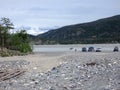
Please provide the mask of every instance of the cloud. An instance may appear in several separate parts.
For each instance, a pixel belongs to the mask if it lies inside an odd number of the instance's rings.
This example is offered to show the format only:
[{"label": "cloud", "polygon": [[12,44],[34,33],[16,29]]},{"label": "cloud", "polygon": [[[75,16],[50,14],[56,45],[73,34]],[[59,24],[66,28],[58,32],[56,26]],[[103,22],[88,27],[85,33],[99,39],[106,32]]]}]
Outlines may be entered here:
[{"label": "cloud", "polygon": [[49,27],[41,27],[35,28],[37,27],[24,26],[20,26],[22,27],[16,27],[13,31],[12,29],[11,33],[14,33],[21,30],[27,30],[25,31],[29,34],[36,35],[44,33],[50,30],[56,29],[60,27],[59,26]]},{"label": "cloud", "polygon": [[[44,27],[50,27],[59,26],[59,27],[72,24],[87,22],[96,20],[97,19],[111,16],[115,15],[120,14],[120,4],[119,6],[120,0],[16,0],[3,0],[1,1],[0,10],[0,17],[7,17],[11,19],[15,26],[16,27],[24,26],[28,26],[32,27],[31,31],[28,32],[31,33],[35,33],[38,31],[33,29],[35,26],[35,28]],[[45,29],[41,31],[39,29],[39,32],[41,32],[45,31]]]},{"label": "cloud", "polygon": [[52,30],[58,28],[57,26],[53,27],[46,27],[40,28],[42,27],[36,28],[31,28],[28,30],[27,28],[26,30],[28,34],[36,35],[44,33],[50,30]]},{"label": "cloud", "polygon": [[36,30],[31,30],[33,29],[29,30],[28,29],[27,33],[32,35],[36,35],[44,33],[46,31],[42,31],[38,30],[40,31]]}]

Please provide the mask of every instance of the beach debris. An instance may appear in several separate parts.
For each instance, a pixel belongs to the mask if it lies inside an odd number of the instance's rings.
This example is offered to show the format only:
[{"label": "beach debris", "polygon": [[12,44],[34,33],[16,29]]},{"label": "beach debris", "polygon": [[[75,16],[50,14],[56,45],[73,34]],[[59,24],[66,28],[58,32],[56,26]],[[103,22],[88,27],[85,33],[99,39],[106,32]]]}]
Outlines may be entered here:
[{"label": "beach debris", "polygon": [[0,82],[8,80],[13,78],[22,76],[27,70],[26,65],[30,64],[29,63],[23,60],[19,61],[15,60],[17,61],[1,61],[0,64]]},{"label": "beach debris", "polygon": [[87,66],[92,66],[96,65],[96,62],[89,62],[91,63],[86,63]]},{"label": "beach debris", "polygon": [[0,70],[0,81],[4,81],[12,78],[17,77],[21,75],[26,72],[26,70],[20,69],[11,69],[13,70],[9,69],[10,70],[6,69],[8,70]]}]

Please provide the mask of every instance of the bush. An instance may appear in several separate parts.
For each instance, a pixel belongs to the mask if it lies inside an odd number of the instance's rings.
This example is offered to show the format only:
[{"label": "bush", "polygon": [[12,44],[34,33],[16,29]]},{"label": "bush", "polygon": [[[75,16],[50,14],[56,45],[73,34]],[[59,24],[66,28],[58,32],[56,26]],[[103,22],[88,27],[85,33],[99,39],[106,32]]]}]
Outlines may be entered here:
[{"label": "bush", "polygon": [[24,53],[31,52],[32,52],[32,50],[29,44],[27,43],[23,44],[20,46],[20,52]]},{"label": "bush", "polygon": [[12,38],[11,49],[21,51],[19,52],[25,53],[32,52],[32,48],[29,43],[29,39],[27,34],[25,30],[20,30],[22,31],[18,32],[17,33],[12,35]]}]

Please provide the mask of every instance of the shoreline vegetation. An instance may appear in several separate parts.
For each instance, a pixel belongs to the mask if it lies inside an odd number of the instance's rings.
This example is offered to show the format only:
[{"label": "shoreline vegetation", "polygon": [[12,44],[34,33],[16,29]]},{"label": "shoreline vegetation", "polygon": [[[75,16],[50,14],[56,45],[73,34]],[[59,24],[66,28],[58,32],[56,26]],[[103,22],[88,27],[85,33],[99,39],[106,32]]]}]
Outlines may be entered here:
[{"label": "shoreline vegetation", "polygon": [[3,57],[18,56],[22,56],[30,54],[32,54],[32,52],[30,52],[24,53],[19,51],[7,49],[8,48],[3,48],[2,52],[0,49],[0,56]]},{"label": "shoreline vegetation", "polygon": [[19,32],[14,33],[10,33],[10,30],[13,29],[14,29],[14,25],[13,24],[10,20],[9,18],[1,18],[0,21],[0,56],[4,56],[3,57],[7,56],[20,55],[24,55],[28,53],[32,52],[32,48],[31,48],[29,39],[28,35],[24,29],[17,31]]}]

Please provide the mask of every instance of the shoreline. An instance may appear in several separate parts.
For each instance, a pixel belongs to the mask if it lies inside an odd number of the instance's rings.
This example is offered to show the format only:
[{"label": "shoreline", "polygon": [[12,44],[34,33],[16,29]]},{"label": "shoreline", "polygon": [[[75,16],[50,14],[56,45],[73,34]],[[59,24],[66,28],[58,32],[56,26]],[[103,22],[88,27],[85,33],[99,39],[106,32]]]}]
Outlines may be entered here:
[{"label": "shoreline", "polygon": [[[64,57],[74,56],[75,54],[75,56],[79,55],[83,57],[87,55],[100,55],[98,56],[102,55],[100,56],[105,55],[107,55],[115,53],[115,52],[79,52],[80,51],[74,52],[75,51],[71,52],[42,52],[31,54],[26,55],[22,56],[18,56],[6,57],[0,57],[0,62],[7,61],[19,61],[23,60],[29,62],[30,64],[26,67],[28,67],[28,71],[31,71],[29,72],[36,70],[34,71],[41,72],[45,72],[49,71],[54,67],[58,66],[64,62],[66,60],[64,60],[65,58]],[[120,53],[118,52],[116,52],[116,53]]]},{"label": "shoreline", "polygon": [[[120,77],[119,79],[120,73],[120,67],[119,69],[120,61],[120,52],[67,52],[61,53],[57,52],[59,53],[37,53],[29,55],[23,56],[4,57],[0,57],[0,63],[3,62],[14,62],[12,63],[14,64],[7,63],[11,65],[16,66],[20,64],[22,64],[24,69],[24,65],[25,67],[27,71],[21,76],[18,77],[20,78],[12,78],[8,80],[2,81],[0,83],[0,89],[3,90],[98,90],[104,90],[108,89],[110,90],[114,89],[117,90],[120,88],[119,85]],[[19,61],[24,60],[21,62]],[[14,61],[16,62],[15,64]],[[16,61],[17,59],[17,63]]]},{"label": "shoreline", "polygon": [[9,61],[7,62],[12,61],[19,61],[23,60],[29,62],[30,64],[28,66],[28,71],[31,71],[36,70],[38,72],[46,72],[50,70],[52,68],[59,65],[61,61],[59,60],[57,60],[65,54],[63,53],[58,53],[60,52],[56,53],[51,53],[47,52],[49,53],[36,53],[22,56],[18,56],[4,57],[0,57],[0,62],[4,62],[5,60],[5,62]]}]

